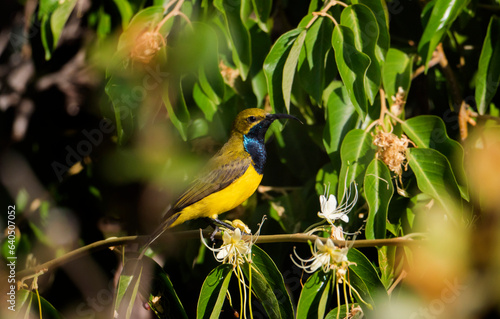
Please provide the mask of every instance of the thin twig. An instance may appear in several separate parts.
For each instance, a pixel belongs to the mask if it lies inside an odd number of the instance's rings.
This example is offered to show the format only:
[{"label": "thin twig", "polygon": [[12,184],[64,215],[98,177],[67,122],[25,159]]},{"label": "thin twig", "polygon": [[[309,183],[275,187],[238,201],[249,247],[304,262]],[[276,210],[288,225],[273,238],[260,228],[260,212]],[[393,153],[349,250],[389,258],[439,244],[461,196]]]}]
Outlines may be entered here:
[{"label": "thin twig", "polygon": [[309,29],[312,25],[318,18],[320,16],[326,16],[330,18],[334,23],[337,27],[338,23],[331,15],[330,16],[327,12],[330,8],[338,4],[342,6],[347,7],[347,4],[344,3],[340,1],[335,0],[331,0],[331,1],[327,3],[325,7],[319,12],[313,12],[313,17],[309,22],[306,27],[306,29]]},{"label": "thin twig", "polygon": [[111,247],[118,246],[143,240],[149,236],[127,236],[125,237],[116,238],[111,238],[95,242],[85,246],[79,248],[69,252],[64,255],[54,259],[32,268],[26,269],[21,271],[16,275],[23,280],[32,275],[40,272],[46,270],[54,268],[79,258],[83,255],[92,252],[100,250]]},{"label": "thin twig", "polygon": [[369,132],[373,127],[380,124],[379,120],[376,120],[372,122],[365,130],[365,132]]},{"label": "thin twig", "polygon": [[392,292],[395,288],[407,275],[407,273],[403,270],[395,281],[387,291],[388,295],[391,295]]},{"label": "thin twig", "polygon": [[382,126],[383,130],[385,131],[384,119],[386,114],[388,115],[396,121],[401,124],[405,123],[403,121],[389,111],[387,107],[386,100],[385,92],[381,87],[380,91],[381,109],[379,119],[376,120],[371,123],[365,130],[365,132],[369,132],[374,126],[378,125]]},{"label": "thin twig", "polygon": [[[427,66],[428,70],[429,69],[440,63],[441,57],[443,56],[436,54],[434,54],[432,59],[429,62]],[[418,68],[415,71],[412,76],[412,80],[419,76],[419,75],[424,73],[425,71],[426,66],[424,65],[423,65]]]},{"label": "thin twig", "polygon": [[315,16],[320,16],[327,17],[336,25],[334,26],[338,26],[339,25],[335,18],[329,14],[325,12],[313,12],[312,14]]},{"label": "thin twig", "polygon": [[[183,16],[183,18],[188,18],[180,12],[180,9],[182,5],[185,0],[178,0],[175,6],[160,22],[156,27],[154,31],[157,32],[160,30],[160,29],[170,18],[174,16],[179,15]],[[190,23],[189,19],[186,20]]]},{"label": "thin twig", "polygon": [[381,109],[380,114],[379,121],[379,125],[381,125],[383,130],[385,131],[385,127],[384,122],[385,114],[388,113],[388,109],[387,108],[385,92],[383,88],[380,88],[379,92],[380,92]]},{"label": "thin twig", "polygon": [[462,100],[461,91],[458,82],[454,73],[450,66],[445,54],[441,43],[436,48],[437,52],[440,57],[439,62],[450,88],[453,101],[455,106],[459,106],[462,104]]},{"label": "thin twig", "polygon": [[[119,246],[134,243],[138,243],[146,241],[150,236],[129,236],[116,238],[111,238],[95,242],[67,253],[67,254],[46,262],[35,267],[23,270],[18,273],[18,277],[23,279],[48,269],[52,269],[74,260],[86,254],[111,247]],[[387,239],[346,241],[338,240],[333,240],[334,244],[340,247],[364,247],[387,246],[406,246],[419,244],[422,240],[416,240],[406,237],[398,237]],[[289,242],[302,243],[313,242],[318,238],[326,244],[327,238],[299,233],[294,234],[272,235],[263,235],[259,236],[255,243],[259,244],[266,243],[276,243]],[[169,233],[169,235],[181,239],[199,239],[199,231],[188,231]],[[202,235],[206,238],[211,237],[213,231],[205,230]],[[221,239],[221,233],[215,235],[215,239]]]},{"label": "thin twig", "polygon": [[396,116],[390,112],[386,112],[387,116],[388,115],[396,121],[401,124],[404,124],[404,121],[400,119]]}]

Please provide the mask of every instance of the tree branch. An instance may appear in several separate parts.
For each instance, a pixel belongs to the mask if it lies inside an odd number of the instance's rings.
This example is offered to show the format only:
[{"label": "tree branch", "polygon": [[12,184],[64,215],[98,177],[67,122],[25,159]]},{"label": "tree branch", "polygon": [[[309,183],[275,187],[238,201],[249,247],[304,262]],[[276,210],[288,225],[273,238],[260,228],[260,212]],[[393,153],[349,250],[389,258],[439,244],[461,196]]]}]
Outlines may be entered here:
[{"label": "tree branch", "polygon": [[[146,241],[150,236],[125,236],[127,237],[110,238],[92,243],[74,250],[64,255],[32,268],[26,269],[18,273],[21,282],[39,273],[40,275],[52,268],[58,267],[76,259],[85,254],[107,248]],[[341,247],[355,247],[394,246],[407,246],[421,243],[421,240],[415,240],[409,237],[398,237],[397,238],[370,240],[349,240],[345,241],[337,240],[333,240],[334,244]],[[294,234],[270,235],[263,235],[258,237],[255,243],[259,244],[266,243],[276,243],[289,242],[302,243],[313,242],[318,238],[326,244],[327,238],[299,233]],[[200,237],[199,231],[188,231],[169,233],[170,236],[174,236],[180,239],[195,239]],[[206,238],[211,236],[213,231],[205,230],[202,235]],[[221,232],[215,235],[215,239],[221,239]],[[244,238],[249,236],[242,236]]]}]

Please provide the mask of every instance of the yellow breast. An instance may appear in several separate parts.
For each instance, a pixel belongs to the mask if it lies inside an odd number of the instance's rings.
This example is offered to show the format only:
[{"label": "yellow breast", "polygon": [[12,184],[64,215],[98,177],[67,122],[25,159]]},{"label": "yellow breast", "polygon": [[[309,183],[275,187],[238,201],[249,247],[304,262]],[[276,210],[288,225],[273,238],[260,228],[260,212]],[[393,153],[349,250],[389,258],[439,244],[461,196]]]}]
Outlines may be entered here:
[{"label": "yellow breast", "polygon": [[256,190],[262,179],[263,175],[257,173],[251,164],[244,174],[227,187],[206,197],[195,203],[183,209],[179,217],[171,226],[172,227],[184,223],[185,221],[197,218],[208,217],[226,212],[238,206],[251,196]]}]

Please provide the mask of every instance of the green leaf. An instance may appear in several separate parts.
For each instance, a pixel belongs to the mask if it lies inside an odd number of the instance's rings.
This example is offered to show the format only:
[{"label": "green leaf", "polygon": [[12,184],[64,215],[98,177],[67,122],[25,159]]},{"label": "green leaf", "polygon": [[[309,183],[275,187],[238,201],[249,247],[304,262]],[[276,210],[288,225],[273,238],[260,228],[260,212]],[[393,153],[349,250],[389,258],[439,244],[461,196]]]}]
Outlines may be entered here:
[{"label": "green leaf", "polygon": [[265,32],[269,32],[269,26],[268,28],[269,19],[272,7],[272,0],[252,0],[253,7],[255,15],[256,16],[259,27]]},{"label": "green leaf", "polygon": [[496,94],[500,81],[500,19],[495,16],[491,17],[479,60],[475,94],[476,101],[479,114],[484,115],[492,99]]},{"label": "green leaf", "polygon": [[390,106],[395,102],[391,98],[396,95],[399,87],[402,87],[407,97],[410,88],[412,73],[413,58],[408,56],[407,54],[397,49],[390,48],[387,54],[385,62],[382,71],[382,78],[387,100]]},{"label": "green leaf", "polygon": [[252,245],[252,263],[242,265],[242,271],[248,280],[251,272],[252,290],[262,304],[268,315],[271,319],[276,318],[292,318],[294,317],[292,304],[284,283],[283,277],[270,257],[261,249],[257,245]]},{"label": "green leaf", "polygon": [[128,319],[132,318],[132,311],[137,298],[143,270],[143,264],[142,260],[136,259],[128,259],[125,263],[122,271],[120,275],[116,295],[114,310],[118,318],[122,319],[123,318]]},{"label": "green leaf", "polygon": [[[36,292],[31,291],[24,289],[22,289],[15,292],[16,300],[15,311],[17,312],[17,316],[14,318],[36,318],[53,319],[57,319],[62,318],[61,316],[54,306],[44,298],[41,296],[37,296]],[[10,305],[8,302],[7,304],[9,307]],[[43,312],[40,314],[40,310]]]},{"label": "green leaf", "polygon": [[[148,301],[151,308],[159,318],[168,318],[175,319],[182,318],[187,319],[187,315],[181,302],[178,297],[168,276],[160,265],[159,265],[151,258],[144,256],[142,260],[144,264],[143,276],[139,290],[143,296],[148,296]],[[147,285],[143,283],[147,281]]]},{"label": "green leaf", "polygon": [[378,253],[379,268],[381,275],[381,280],[385,288],[389,289],[393,282],[394,274],[394,269],[395,265],[394,265],[396,257],[396,246],[383,246],[381,247],[377,247]]},{"label": "green leaf", "polygon": [[334,28],[332,36],[332,45],[334,49],[336,62],[339,73],[348,92],[351,101],[362,118],[365,117],[367,110],[367,104],[364,80],[369,66],[371,62],[369,56],[360,51],[356,48],[354,32],[349,28],[341,25],[339,25]]},{"label": "green leaf", "polygon": [[219,103],[223,97],[225,89],[223,79],[219,69],[219,45],[224,45],[219,39],[215,30],[212,26],[201,22],[193,22],[192,26],[181,30],[177,36],[172,38],[169,42],[168,59],[168,70],[174,76],[184,76],[194,74],[198,74],[198,79],[204,91],[214,102]]},{"label": "green leaf", "polygon": [[28,192],[25,188],[21,188],[17,194],[15,201],[15,205],[17,210],[21,212],[23,212],[26,210],[29,199],[30,196]]},{"label": "green leaf", "polygon": [[334,166],[332,162],[329,162],[320,168],[316,176],[315,190],[318,195],[324,194],[326,190],[324,189],[329,187],[333,190],[338,187],[338,180],[339,170],[338,166]]},{"label": "green leaf", "polygon": [[240,13],[240,18],[247,28],[249,28],[252,23],[253,25],[253,20],[250,20],[249,18],[253,11],[253,5],[252,0],[241,0]]},{"label": "green leaf", "polygon": [[266,96],[268,95],[266,77],[264,73],[263,66],[264,61],[271,47],[271,41],[269,35],[265,33],[258,28],[255,27],[250,29],[250,31],[252,42],[252,65],[250,70],[249,75],[251,79],[252,89],[257,99],[257,107],[262,107],[265,101]]},{"label": "green leaf", "polygon": [[469,199],[468,188],[464,165],[464,151],[462,146],[456,141],[448,137],[444,123],[442,119],[436,116],[427,115],[429,116],[418,116],[410,119],[402,123],[403,130],[412,141],[420,148],[431,148],[436,150],[446,157],[451,165],[453,173],[457,181],[462,197],[467,200]]},{"label": "green leaf", "polygon": [[333,280],[331,271],[325,273],[320,269],[311,275],[307,280],[302,289],[297,306],[297,311],[296,318],[324,318],[326,310],[327,302],[329,296],[331,292],[331,288],[330,287]]},{"label": "green leaf", "polygon": [[369,209],[368,218],[365,233],[367,239],[382,239],[386,237],[386,224],[389,204],[394,192],[390,171],[384,163],[378,159],[374,159],[367,168],[364,181],[364,190]]},{"label": "green leaf", "polygon": [[421,212],[429,209],[429,204],[433,201],[432,197],[424,193],[420,193],[410,198],[410,202],[407,204],[406,211],[406,216],[404,216],[407,222],[410,229],[413,229],[415,216]]},{"label": "green leaf", "polygon": [[50,59],[54,48],[52,46],[53,41],[53,37],[50,24],[51,16],[53,12],[59,5],[58,0],[40,0],[39,3],[38,19],[40,20],[40,31],[41,31],[40,35],[42,43],[45,53],[45,59],[48,60]]},{"label": "green leaf", "polygon": [[111,31],[111,15],[105,12],[104,8],[102,6],[99,10],[98,15],[97,35],[98,35],[100,39],[104,39],[108,36]]},{"label": "green leaf", "polygon": [[[375,306],[374,300],[376,300],[380,303],[388,302],[388,295],[375,269],[372,264],[363,253],[356,249],[350,248],[347,255],[349,261],[355,263],[355,265],[349,265],[349,277],[351,285],[357,290],[365,302]],[[353,294],[362,308],[366,311],[371,310],[366,305]]]},{"label": "green leaf", "polygon": [[309,6],[308,10],[308,14],[311,14],[312,12],[319,11],[321,9],[319,4],[319,0],[311,0]]},{"label": "green leaf", "polygon": [[[118,76],[111,76],[106,84],[105,91],[111,101],[115,118],[117,136],[119,145],[123,145],[132,135],[136,125],[135,118],[135,113],[142,104],[142,100],[130,98],[130,92],[134,87],[134,83]],[[127,103],[123,103],[126,98]]]},{"label": "green leaf", "polygon": [[[299,79],[302,86],[308,94],[312,96],[316,102],[321,103],[323,91],[325,84],[325,72],[336,72],[336,68],[327,70],[326,59],[331,46],[328,39],[331,39],[333,29],[331,21],[328,19],[320,16],[310,27],[307,31],[306,37],[304,43],[304,50],[302,50],[298,65],[299,71]],[[309,22],[310,18],[307,15],[303,20],[305,25],[306,25],[305,21]]]},{"label": "green leaf", "polygon": [[[58,319],[62,317],[54,307],[54,306],[41,296],[38,296],[35,292],[24,289],[19,289],[21,290],[15,292],[15,301],[16,303],[14,308],[17,315],[15,318],[35,318],[54,319]],[[12,304],[6,302],[8,307]]]},{"label": "green leaf", "polygon": [[425,66],[425,72],[427,72],[428,67],[428,63],[432,56],[433,52],[462,10],[466,7],[470,0],[438,0],[427,5],[434,5],[428,21],[426,25],[418,46],[418,51],[422,59]]},{"label": "green leaf", "polygon": [[350,28],[353,32],[356,49],[369,56],[371,62],[368,67],[364,81],[364,87],[366,96],[372,105],[380,88],[381,80],[381,65],[375,51],[379,34],[378,23],[373,13],[367,6],[360,4],[355,4],[346,8],[342,11],[341,20],[342,25]]},{"label": "green leaf", "polygon": [[60,4],[54,11],[51,18],[51,28],[53,36],[53,48],[55,48],[58,42],[65,24],[67,21],[77,2],[77,0],[65,0],[63,3],[59,2]]},{"label": "green leaf", "polygon": [[348,96],[347,89],[343,86],[342,86],[333,90],[329,97],[325,108],[326,118],[326,123],[323,134],[323,143],[328,154],[333,163],[337,163],[340,158],[340,150],[341,142],[349,131],[355,128],[359,117],[354,106]]},{"label": "green leaf", "polygon": [[298,36],[291,48],[287,58],[284,65],[283,74],[282,90],[284,98],[285,106],[287,110],[287,113],[289,113],[290,105],[290,100],[293,81],[295,74],[300,53],[302,49],[306,35],[306,31],[304,29]]},{"label": "green leaf", "polygon": [[283,75],[283,69],[287,58],[293,44],[297,37],[302,31],[302,29],[294,29],[282,35],[275,43],[272,47],[264,62],[264,70],[267,81],[267,85],[269,94],[269,98],[271,106],[274,112],[278,113],[282,113],[286,112],[286,108],[282,91]]},{"label": "green leaf", "polygon": [[177,90],[170,88],[171,83],[165,82],[164,87],[162,91],[162,99],[169,114],[169,118],[178,131],[183,140],[187,142],[187,137],[188,125],[190,121],[190,117],[188,109],[184,99],[182,88],[181,81],[179,81],[179,86]]},{"label": "green leaf", "polygon": [[199,84],[197,83],[196,82],[193,88],[193,98],[198,106],[203,112],[205,116],[205,117],[208,121],[212,121],[213,117],[217,110],[217,106],[202,90]]},{"label": "green leaf", "polygon": [[367,168],[369,164],[373,159],[375,155],[375,151],[372,142],[373,139],[370,133],[360,129],[353,129],[345,137],[342,143],[341,150],[341,154],[342,166],[339,178],[339,185],[337,194],[337,198],[342,198],[344,194],[346,185],[348,187],[352,182],[356,182],[359,185],[361,185]]},{"label": "green leaf", "polygon": [[226,264],[221,264],[210,272],[206,278],[201,289],[197,307],[197,319],[206,318],[214,319],[219,318],[220,314],[231,277],[233,268],[232,265]]},{"label": "green leaf", "polygon": [[448,214],[452,218],[455,214],[451,204],[457,201],[460,197],[460,192],[448,161],[445,156],[435,150],[427,148],[410,148],[407,154],[408,162],[416,176],[418,188],[424,193],[435,199]]},{"label": "green leaf", "polygon": [[45,14],[47,15],[43,15],[40,25],[41,33],[41,37],[42,45],[44,49],[45,53],[45,59],[48,60],[50,59],[52,54],[53,48],[52,49],[53,38],[52,33],[50,29],[50,19],[51,15],[49,14]]},{"label": "green leaf", "polygon": [[353,303],[355,304],[349,304],[348,308],[347,305],[343,304],[339,307],[337,307],[330,311],[324,319],[335,319],[340,318],[359,319],[363,319],[364,317],[362,310],[356,313],[352,316],[350,317],[346,315],[350,313],[350,310],[351,307],[355,308],[360,305],[357,303]]},{"label": "green leaf", "polygon": [[246,80],[251,63],[251,48],[249,31],[246,28],[241,19],[240,13],[241,1],[239,0],[235,0],[230,2],[221,0],[214,0],[214,6],[223,14],[226,28],[227,29],[231,46],[232,56],[234,62],[240,71],[240,75],[243,80]]},{"label": "green leaf", "polygon": [[53,3],[49,1],[44,1],[43,11],[46,10],[42,16],[41,29],[42,44],[45,51],[45,59],[47,60],[51,59],[53,51],[55,50],[65,25],[78,0],[64,0],[66,1]]},{"label": "green leaf", "polygon": [[38,19],[40,19],[40,20],[46,15],[50,15],[59,4],[59,0],[40,0],[39,3]]},{"label": "green leaf", "polygon": [[113,0],[113,1],[117,7],[121,17],[122,28],[125,30],[127,27],[132,17],[133,13],[133,12],[132,8],[129,2],[125,0]]},{"label": "green leaf", "polygon": [[[381,66],[386,59],[386,55],[390,47],[389,20],[389,14],[387,9],[387,5],[385,0],[353,0],[353,4],[359,3],[367,6],[372,11],[376,18],[378,26],[379,35],[377,40],[377,44],[375,50],[376,56]],[[366,33],[373,33],[373,26],[369,24],[366,28]]]},{"label": "green leaf", "polygon": [[203,39],[203,44],[198,43],[198,48],[204,52],[199,72],[199,84],[207,96],[216,104],[220,104],[224,96],[225,86],[224,81],[219,69],[219,57],[217,44],[218,42],[217,34],[209,24],[199,23],[193,23],[194,33],[196,33],[198,39]]}]

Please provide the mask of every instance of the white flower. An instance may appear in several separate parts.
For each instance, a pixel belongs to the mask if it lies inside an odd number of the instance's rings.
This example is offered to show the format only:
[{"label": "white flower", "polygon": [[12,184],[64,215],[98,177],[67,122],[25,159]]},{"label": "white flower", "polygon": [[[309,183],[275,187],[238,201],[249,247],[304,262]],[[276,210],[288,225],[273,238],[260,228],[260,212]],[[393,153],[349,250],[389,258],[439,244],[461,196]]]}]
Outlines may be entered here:
[{"label": "white flower", "polygon": [[313,256],[308,259],[303,259],[297,255],[296,251],[294,250],[295,255],[301,263],[300,266],[292,257],[292,261],[299,267],[305,270],[305,272],[312,273],[319,269],[321,267],[325,273],[332,269],[336,269],[343,267],[344,263],[348,263],[347,254],[349,248],[342,248],[335,246],[332,240],[329,237],[325,245],[318,237],[315,242],[314,247],[312,251]]},{"label": "white flower", "polygon": [[[237,226],[234,230],[225,229],[222,236],[223,242],[220,248],[209,247],[203,238],[202,239],[203,244],[214,253],[215,259],[219,262],[232,264],[235,267],[245,262],[251,260],[251,248],[257,239],[260,233],[261,227],[265,219],[264,216],[255,235],[245,236],[248,238],[243,238],[241,228],[250,231],[248,227],[240,221],[243,226],[239,224]],[[200,229],[200,235],[202,236],[202,233]]]},{"label": "white flower", "polygon": [[249,254],[251,251],[251,246],[249,242],[242,240],[241,230],[237,227],[234,232],[230,235],[230,231],[225,231],[223,235],[223,243],[219,251],[215,257],[217,260],[226,263],[229,261],[229,263],[234,263],[235,259],[240,258],[245,255]]},{"label": "white flower", "polygon": [[[251,291],[252,289],[251,280],[247,285],[242,267],[244,263],[248,263],[252,267],[250,264],[252,260],[251,250],[259,235],[264,221],[267,218],[264,216],[259,226],[258,230],[254,235],[242,236],[242,230],[246,233],[250,233],[250,229],[241,220],[235,220],[231,223],[234,229],[230,229],[224,228],[222,237],[223,242],[220,248],[209,247],[205,241],[201,230],[200,228],[200,233],[203,244],[212,251],[216,260],[223,263],[228,263],[233,265],[233,273],[237,276],[240,295],[240,313],[243,319],[247,318],[247,309],[246,304],[251,315],[252,313]],[[230,295],[228,290],[228,297],[231,301]],[[247,289],[248,287],[248,296],[247,293]]]},{"label": "white flower", "polygon": [[329,187],[325,189],[325,194],[320,196],[320,202],[321,212],[318,212],[318,216],[321,218],[326,219],[329,224],[333,225],[334,222],[339,219],[347,223],[349,220],[348,213],[352,210],[356,203],[358,198],[358,193],[356,185],[354,183],[354,191],[355,191],[353,200],[349,202],[351,195],[351,185],[349,188],[345,188],[345,192],[341,200],[341,204],[337,207],[337,201],[336,197],[332,194],[328,195],[329,191]]},{"label": "white flower", "polygon": [[202,238],[202,241],[206,247],[212,251],[216,260],[223,263],[229,263],[235,266],[244,263],[245,257],[250,254],[252,245],[251,241],[246,241],[242,239],[242,234],[240,229],[236,227],[235,231],[227,230],[223,232],[223,244],[218,248],[209,247]]}]

